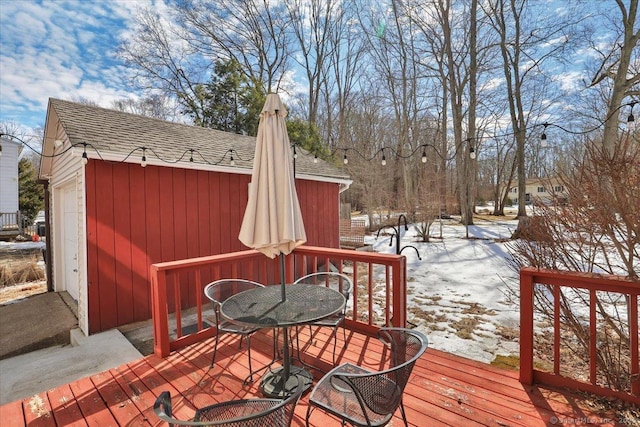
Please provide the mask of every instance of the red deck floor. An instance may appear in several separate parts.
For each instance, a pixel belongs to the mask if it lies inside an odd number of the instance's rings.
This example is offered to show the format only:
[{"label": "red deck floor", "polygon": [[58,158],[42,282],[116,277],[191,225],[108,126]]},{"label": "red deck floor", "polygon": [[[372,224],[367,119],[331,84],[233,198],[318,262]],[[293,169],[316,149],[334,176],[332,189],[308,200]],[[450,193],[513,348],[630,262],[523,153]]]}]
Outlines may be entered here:
[{"label": "red deck floor", "polygon": [[[174,353],[165,359],[151,356],[0,407],[0,426],[137,426],[162,425],[153,412],[154,399],[163,391],[169,390],[173,398],[175,414],[179,417],[192,415],[194,406],[199,407],[226,400],[259,396],[259,379],[249,386],[243,386],[242,381],[248,373],[246,348],[238,352],[238,338],[226,337],[222,340],[216,367],[209,369],[213,340],[203,342]],[[520,426],[583,425],[589,423],[599,425],[624,425],[616,422],[616,413],[595,413],[579,395],[566,391],[537,387],[525,387],[518,380],[518,372],[501,369],[429,348],[416,365],[403,397],[409,423],[415,426]],[[339,362],[351,361],[372,368],[379,368],[383,347],[377,339],[347,331],[347,345],[340,351]],[[326,370],[330,367],[332,346],[326,346],[326,333],[323,328],[316,336],[316,344],[305,348],[305,361]],[[271,361],[272,338],[261,332],[254,336],[252,343],[254,369]],[[326,427],[340,424],[338,420],[330,418],[317,409],[311,416],[311,425]],[[304,394],[297,406],[293,426],[303,426],[307,407],[307,394]],[[391,425],[403,425],[398,410]],[[323,374],[314,370],[315,379]],[[338,344],[343,344],[340,334]]]}]

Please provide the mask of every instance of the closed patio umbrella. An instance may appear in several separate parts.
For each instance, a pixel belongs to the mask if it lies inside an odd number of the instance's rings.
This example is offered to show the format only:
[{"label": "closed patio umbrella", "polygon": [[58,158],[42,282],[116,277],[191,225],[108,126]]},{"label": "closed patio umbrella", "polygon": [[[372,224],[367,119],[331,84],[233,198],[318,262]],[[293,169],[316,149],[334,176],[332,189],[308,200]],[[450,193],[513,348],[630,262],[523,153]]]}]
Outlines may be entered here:
[{"label": "closed patio umbrella", "polygon": [[[284,266],[284,256],[288,254],[296,247],[306,242],[306,235],[296,191],[290,144],[285,121],[287,111],[278,94],[268,94],[260,115],[251,182],[248,201],[240,231],[239,238],[242,243],[263,253],[272,259],[277,255],[281,255],[281,266]],[[281,271],[283,294],[283,301],[286,297],[284,283],[284,267]]]},{"label": "closed patio umbrella", "polygon": [[[306,235],[296,191],[290,144],[285,121],[287,111],[278,94],[268,94],[260,116],[251,181],[247,206],[239,234],[240,241],[247,246],[256,249],[271,258],[280,255],[281,287],[281,303],[286,303],[285,268],[284,258],[296,247],[306,242]],[[291,392],[286,385],[291,373],[287,328],[283,327],[284,359],[282,374],[265,376],[260,386],[266,395],[273,397],[282,397]],[[298,387],[308,387],[311,382],[311,375],[302,369],[296,367],[296,374],[303,380],[294,380]]]}]

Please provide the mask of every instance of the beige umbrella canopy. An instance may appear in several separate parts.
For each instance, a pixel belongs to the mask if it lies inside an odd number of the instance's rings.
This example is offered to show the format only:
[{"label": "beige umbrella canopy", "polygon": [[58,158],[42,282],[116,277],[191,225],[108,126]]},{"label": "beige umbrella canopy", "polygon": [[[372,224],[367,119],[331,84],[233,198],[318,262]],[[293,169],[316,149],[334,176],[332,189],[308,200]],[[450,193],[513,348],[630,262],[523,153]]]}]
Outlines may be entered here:
[{"label": "beige umbrella canopy", "polygon": [[263,253],[272,259],[277,255],[287,255],[296,247],[306,242],[306,235],[296,191],[289,137],[287,133],[285,119],[287,111],[277,94],[268,94],[260,116],[249,196],[248,201],[240,231],[239,238],[242,243]]}]

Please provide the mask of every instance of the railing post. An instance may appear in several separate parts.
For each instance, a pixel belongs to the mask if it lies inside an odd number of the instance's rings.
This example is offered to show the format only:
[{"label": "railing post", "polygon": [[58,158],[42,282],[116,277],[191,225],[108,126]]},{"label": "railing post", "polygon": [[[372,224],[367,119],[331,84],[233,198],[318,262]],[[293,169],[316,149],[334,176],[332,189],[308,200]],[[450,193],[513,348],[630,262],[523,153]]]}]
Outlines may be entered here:
[{"label": "railing post", "polygon": [[392,274],[393,309],[392,322],[393,326],[400,327],[406,327],[406,279],[405,280],[406,272],[406,257],[403,256],[398,259],[398,261],[393,263]]},{"label": "railing post", "polygon": [[629,302],[629,328],[631,359],[630,361],[631,365],[630,369],[631,377],[631,393],[636,396],[640,396],[640,375],[639,344],[638,295],[630,295]]},{"label": "railing post", "polygon": [[151,283],[152,315],[154,331],[154,352],[156,356],[163,358],[168,356],[170,352],[170,346],[168,326],[168,314],[166,276],[166,271],[159,271],[155,265],[151,265],[150,269]]},{"label": "railing post", "polygon": [[531,272],[524,269],[520,271],[520,382],[529,385],[533,384],[533,341],[534,333],[533,329],[534,325],[533,320],[533,277]]},{"label": "railing post", "polygon": [[285,283],[292,283],[295,279],[294,262],[295,256],[290,254],[290,255],[285,256],[285,272],[281,272],[280,274],[284,274],[285,279]]}]

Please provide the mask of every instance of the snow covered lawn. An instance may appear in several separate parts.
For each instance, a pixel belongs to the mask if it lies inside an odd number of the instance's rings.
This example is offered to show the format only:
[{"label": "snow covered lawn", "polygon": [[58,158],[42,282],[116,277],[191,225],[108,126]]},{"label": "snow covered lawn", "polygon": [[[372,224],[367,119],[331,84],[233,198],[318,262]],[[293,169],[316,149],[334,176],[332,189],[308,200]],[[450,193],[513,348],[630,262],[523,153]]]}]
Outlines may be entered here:
[{"label": "snow covered lawn", "polygon": [[[415,242],[416,231],[410,224],[408,232],[401,226],[401,248],[410,245],[416,247],[423,260],[419,260],[415,250],[408,248],[401,252],[407,257],[408,320],[429,337],[430,347],[484,362],[490,362],[498,355],[517,355],[519,350],[518,342],[519,330],[519,310],[517,298],[510,297],[509,288],[518,290],[518,274],[508,263],[509,254],[504,241],[509,238],[517,226],[517,220],[487,220],[477,219],[475,225],[469,227],[469,239],[465,239],[466,233],[465,227],[454,220],[444,222],[442,226],[442,239],[434,238],[428,243]],[[395,253],[395,242],[389,247],[390,237],[381,235],[377,240],[374,236],[365,236],[365,243],[372,245],[375,251],[381,253]],[[439,224],[432,225],[431,236],[440,236]]]}]

